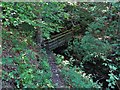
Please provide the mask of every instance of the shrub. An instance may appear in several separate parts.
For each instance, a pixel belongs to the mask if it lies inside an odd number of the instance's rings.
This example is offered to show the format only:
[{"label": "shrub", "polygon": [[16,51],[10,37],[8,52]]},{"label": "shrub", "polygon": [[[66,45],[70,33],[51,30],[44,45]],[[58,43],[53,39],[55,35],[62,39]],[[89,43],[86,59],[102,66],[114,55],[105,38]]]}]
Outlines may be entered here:
[{"label": "shrub", "polygon": [[62,68],[62,74],[64,78],[65,76],[64,80],[68,87],[73,88],[100,88],[100,86],[93,82],[91,78],[90,77],[85,75],[85,72],[83,75],[83,73],[79,68],[78,70],[75,66],[74,68],[68,67],[71,69],[68,69],[68,70],[64,68],[63,70]]}]

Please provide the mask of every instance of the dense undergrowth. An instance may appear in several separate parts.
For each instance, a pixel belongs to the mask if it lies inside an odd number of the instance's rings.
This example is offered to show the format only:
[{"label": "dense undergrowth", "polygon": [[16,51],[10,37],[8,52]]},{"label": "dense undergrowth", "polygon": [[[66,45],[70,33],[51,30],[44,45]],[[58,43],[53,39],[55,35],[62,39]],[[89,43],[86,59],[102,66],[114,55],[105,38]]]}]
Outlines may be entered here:
[{"label": "dense undergrowth", "polygon": [[3,11],[3,21],[2,26],[3,24],[2,36],[3,42],[2,44],[3,48],[2,53],[2,69],[3,69],[2,73],[3,87],[6,88],[54,88],[51,78],[51,73],[46,53],[44,48],[41,48],[41,45],[44,39],[51,39],[51,36],[69,29],[77,31],[74,35],[71,41],[68,42],[68,46],[66,50],[62,53],[64,56],[57,54],[56,57],[56,62],[61,72],[61,74],[64,79],[65,84],[67,88],[72,88],[76,87],[83,88],[95,88],[112,89],[116,89],[120,88],[118,81],[120,78],[120,28],[119,11],[120,5],[119,7],[120,2],[114,3],[105,3],[107,2],[101,3],[68,3],[63,2],[63,3],[54,2],[28,3],[29,2],[23,3],[16,3],[10,2],[12,3],[2,3]]},{"label": "dense undergrowth", "polygon": [[36,44],[32,41],[30,41],[30,36],[26,36],[26,34],[21,32],[21,33],[14,29],[9,30],[5,29],[4,28],[2,33],[3,39],[3,56],[2,63],[3,67],[2,76],[3,84],[3,88],[40,88],[49,87],[53,87],[52,82],[50,78],[51,78],[51,74],[49,64],[48,64],[46,52],[44,50],[38,51],[37,48]]},{"label": "dense undergrowth", "polygon": [[62,77],[64,77],[64,81],[67,88],[101,88],[100,85],[96,84],[98,83],[93,82],[93,81],[90,75],[85,75],[87,74],[78,67],[74,66],[73,65],[71,61],[75,60],[72,58],[70,58],[70,61],[64,59],[66,58],[62,55],[59,55],[59,53],[56,57],[56,63],[58,64],[58,68],[60,69]]},{"label": "dense undergrowth", "polygon": [[[102,15],[102,12],[96,18],[94,22],[90,23],[89,23],[84,36],[80,38],[76,38],[72,40],[74,41],[69,42],[69,45],[66,51],[65,52],[70,58],[71,56],[71,55],[77,59],[73,61],[74,65],[79,67],[83,70],[88,74],[92,74],[92,76],[94,80],[95,81],[103,84],[102,87],[111,89],[114,88],[118,89],[119,87],[117,82],[120,78],[120,40],[119,35],[120,37],[119,20],[119,16],[117,15],[117,11],[119,6],[116,6],[119,4],[110,4],[113,5],[110,10],[106,11],[106,13],[103,13],[105,15]],[[98,7],[98,8],[102,10],[104,8],[99,8],[102,6]]]}]

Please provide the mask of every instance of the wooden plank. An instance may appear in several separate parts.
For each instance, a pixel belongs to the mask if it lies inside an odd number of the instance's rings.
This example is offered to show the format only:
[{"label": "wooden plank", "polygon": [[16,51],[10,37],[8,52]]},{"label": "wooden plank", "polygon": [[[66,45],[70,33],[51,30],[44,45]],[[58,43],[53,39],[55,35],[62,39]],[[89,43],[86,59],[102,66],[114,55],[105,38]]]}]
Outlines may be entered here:
[{"label": "wooden plank", "polygon": [[63,37],[59,39],[52,42],[48,43],[49,45],[57,43],[59,43],[59,41],[61,41],[67,38],[65,37]]},{"label": "wooden plank", "polygon": [[67,33],[66,33],[62,35],[57,35],[56,38],[54,38],[50,40],[44,41],[45,42],[51,42],[60,38],[67,35],[68,34],[72,33],[73,32],[69,32]]},{"label": "wooden plank", "polygon": [[66,34],[64,34],[53,39],[47,42],[51,42],[61,38],[67,35],[68,34],[72,33],[70,32]]},{"label": "wooden plank", "polygon": [[51,39],[52,39],[58,36],[59,35],[60,35],[73,31],[71,30],[65,30],[65,31],[59,34],[57,34],[51,37]]},{"label": "wooden plank", "polygon": [[70,31],[68,30],[64,32],[59,34],[55,35],[53,39],[49,40],[45,40],[44,43],[46,45],[42,47],[48,48],[52,50],[60,46],[64,45],[64,43],[69,41],[73,36],[73,31]]},{"label": "wooden plank", "polygon": [[58,43],[53,45],[54,46],[49,46],[49,49],[52,50],[65,44],[63,43],[66,41],[62,41]]},{"label": "wooden plank", "polygon": [[[65,44],[65,43],[68,42],[69,39],[72,39],[70,37],[68,38],[64,39],[64,40],[59,41],[55,44],[51,45],[48,45],[49,49],[52,50]],[[66,42],[66,39],[68,40]]]},{"label": "wooden plank", "polygon": [[52,45],[60,42],[66,40],[66,43],[71,37],[71,35],[66,35],[66,36],[59,39],[53,42],[48,43],[45,45],[51,46]]}]

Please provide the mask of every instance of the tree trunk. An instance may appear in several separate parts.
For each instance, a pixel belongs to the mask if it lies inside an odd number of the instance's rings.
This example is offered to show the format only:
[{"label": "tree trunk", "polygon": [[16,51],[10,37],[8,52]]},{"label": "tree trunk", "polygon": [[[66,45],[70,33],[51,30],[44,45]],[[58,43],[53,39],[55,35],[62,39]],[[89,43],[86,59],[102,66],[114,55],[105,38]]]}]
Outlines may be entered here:
[{"label": "tree trunk", "polygon": [[40,48],[41,50],[42,38],[42,34],[41,30],[37,30],[35,33],[36,37],[36,41],[39,49]]}]

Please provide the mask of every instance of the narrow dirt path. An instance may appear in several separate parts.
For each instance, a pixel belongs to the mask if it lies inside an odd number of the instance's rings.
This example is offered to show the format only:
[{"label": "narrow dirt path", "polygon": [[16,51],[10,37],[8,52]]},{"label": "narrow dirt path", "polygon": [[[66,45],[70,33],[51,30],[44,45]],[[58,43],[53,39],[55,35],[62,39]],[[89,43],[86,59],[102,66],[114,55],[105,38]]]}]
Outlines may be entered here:
[{"label": "narrow dirt path", "polygon": [[48,62],[51,68],[52,75],[52,79],[53,83],[55,86],[55,88],[63,88],[64,87],[64,83],[61,76],[60,77],[60,73],[55,61],[55,57],[53,53],[51,51],[47,50],[46,50],[48,57]]}]

